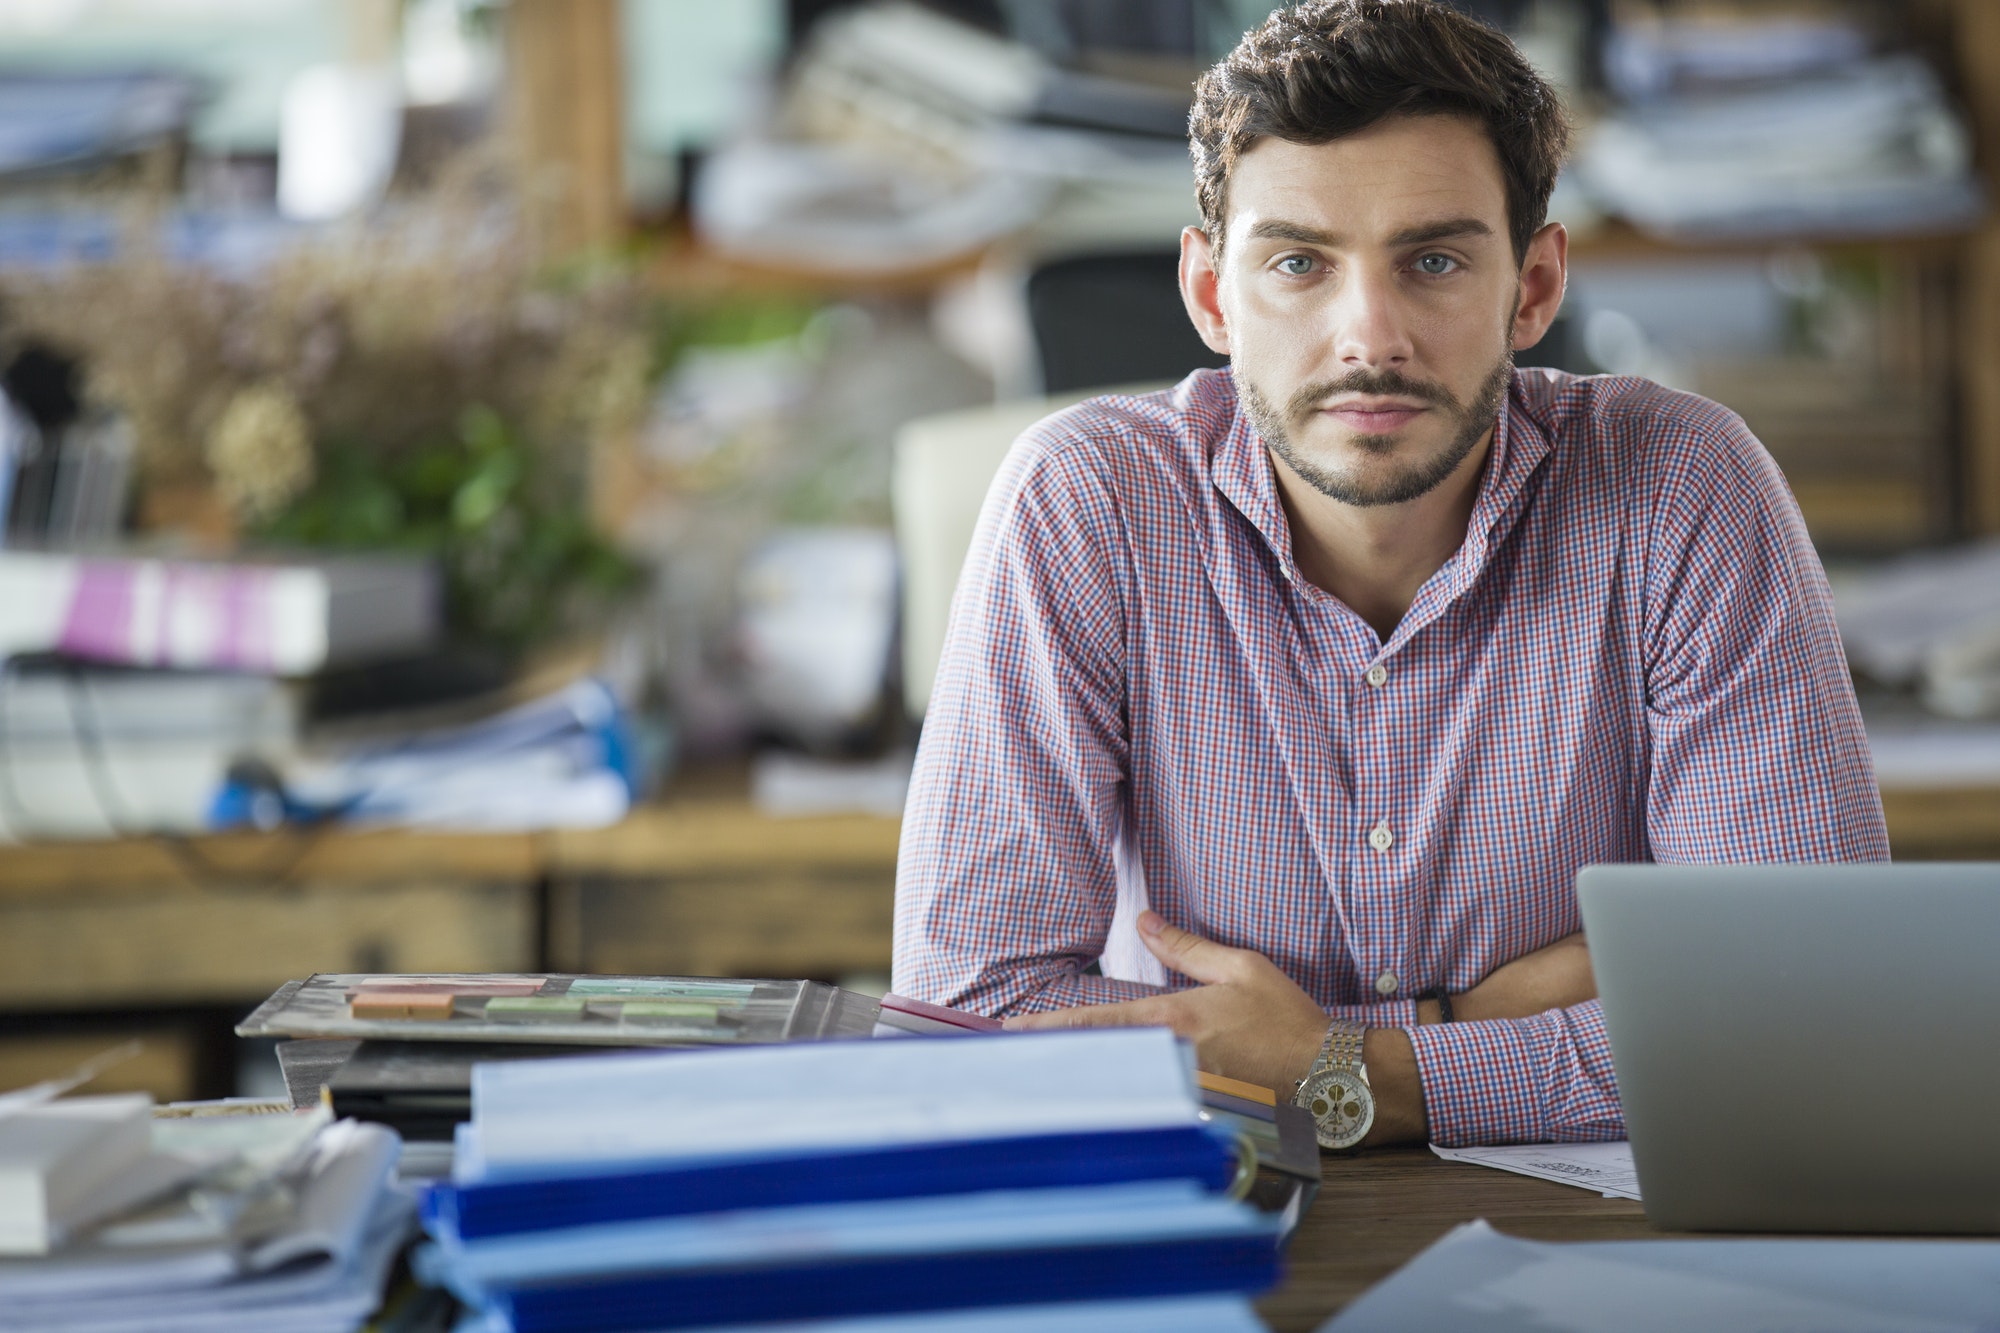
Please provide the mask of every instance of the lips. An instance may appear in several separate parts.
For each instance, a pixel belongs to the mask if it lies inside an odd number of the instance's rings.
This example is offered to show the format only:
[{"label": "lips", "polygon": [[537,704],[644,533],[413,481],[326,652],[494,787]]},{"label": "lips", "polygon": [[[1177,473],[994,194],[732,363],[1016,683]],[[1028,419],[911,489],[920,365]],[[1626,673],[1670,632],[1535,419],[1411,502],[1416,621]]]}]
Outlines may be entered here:
[{"label": "lips", "polygon": [[1350,429],[1360,433],[1375,434],[1393,433],[1423,413],[1427,408],[1400,404],[1362,405],[1342,404],[1323,411]]}]

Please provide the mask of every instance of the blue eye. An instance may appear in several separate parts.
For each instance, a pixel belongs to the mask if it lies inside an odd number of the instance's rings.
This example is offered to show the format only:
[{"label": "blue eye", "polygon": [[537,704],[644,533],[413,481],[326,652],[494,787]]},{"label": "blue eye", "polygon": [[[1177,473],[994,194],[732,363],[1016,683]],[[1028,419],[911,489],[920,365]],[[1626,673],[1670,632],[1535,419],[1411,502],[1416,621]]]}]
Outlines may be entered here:
[{"label": "blue eye", "polygon": [[1457,262],[1449,256],[1434,253],[1425,255],[1418,259],[1416,267],[1427,276],[1441,276],[1455,270]]},{"label": "blue eye", "polygon": [[1309,256],[1292,255],[1278,261],[1277,268],[1290,276],[1304,276],[1312,271],[1314,262]]}]

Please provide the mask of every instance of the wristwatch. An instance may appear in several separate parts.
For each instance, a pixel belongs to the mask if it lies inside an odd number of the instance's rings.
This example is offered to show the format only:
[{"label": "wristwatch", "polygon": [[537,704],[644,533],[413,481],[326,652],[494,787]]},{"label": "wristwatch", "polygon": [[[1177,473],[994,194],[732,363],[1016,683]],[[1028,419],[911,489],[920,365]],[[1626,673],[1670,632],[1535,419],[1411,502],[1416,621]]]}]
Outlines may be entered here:
[{"label": "wristwatch", "polygon": [[1335,1020],[1329,1027],[1318,1056],[1294,1093],[1294,1102],[1314,1116],[1318,1141],[1323,1148],[1342,1150],[1353,1148],[1366,1136],[1375,1118],[1375,1102],[1362,1057],[1365,1025],[1349,1020]]}]

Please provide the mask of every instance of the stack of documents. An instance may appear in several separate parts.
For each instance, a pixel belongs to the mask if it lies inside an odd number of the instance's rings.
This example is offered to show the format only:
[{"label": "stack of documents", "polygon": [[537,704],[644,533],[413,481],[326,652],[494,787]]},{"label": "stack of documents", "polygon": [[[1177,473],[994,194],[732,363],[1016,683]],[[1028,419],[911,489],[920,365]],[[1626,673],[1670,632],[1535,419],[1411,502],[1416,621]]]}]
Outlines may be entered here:
[{"label": "stack of documents", "polygon": [[[109,1107],[128,1098],[76,1099],[101,1106],[100,1118],[119,1125],[102,1150],[118,1167],[86,1181],[60,1153],[49,1158],[40,1188],[24,1160],[3,1163],[15,1178],[0,1202],[10,1257],[0,1258],[0,1333],[217,1333],[286,1330],[350,1333],[379,1307],[394,1258],[412,1231],[414,1200],[389,1186],[398,1146],[390,1131],[346,1121],[330,1123],[326,1112],[132,1120]],[[34,1117],[51,1122],[65,1113],[59,1101],[10,1114],[0,1107],[0,1132]],[[36,1200],[53,1205],[37,1227]]]},{"label": "stack of documents", "polygon": [[616,1055],[478,1066],[471,1122],[460,1128],[452,1180],[426,1193],[417,1273],[474,1307],[473,1328],[502,1333],[721,1327],[774,1321],[841,1320],[840,1328],[1118,1328],[1260,1329],[1245,1296],[1276,1281],[1280,1222],[1225,1194],[1247,1169],[1233,1138],[1205,1125],[1189,1052],[1164,1030],[1140,1029]]},{"label": "stack of documents", "polygon": [[258,823],[271,816],[309,823],[334,817],[351,824],[477,831],[606,826],[625,817],[642,784],[628,715],[616,694],[603,680],[589,678],[481,721],[328,752],[299,755],[281,767],[282,790],[276,794],[256,775],[238,775],[215,797],[210,822],[219,828]]},{"label": "stack of documents", "polygon": [[0,806],[0,835],[13,839],[104,837],[135,830],[197,832],[210,828],[213,802],[227,783],[232,766],[244,760],[279,762],[298,745],[302,722],[296,693],[271,675],[199,671],[160,671],[16,662],[0,679],[0,751],[4,751],[13,795]]},{"label": "stack of documents", "polygon": [[1983,212],[1984,196],[1971,166],[1970,136],[1947,103],[1937,75],[1915,56],[1862,61],[1777,84],[1676,94],[1628,106],[1599,124],[1576,161],[1581,181],[1600,203],[1646,230],[1671,238],[1737,238],[1829,233],[1847,235],[1937,231],[1969,225]]}]

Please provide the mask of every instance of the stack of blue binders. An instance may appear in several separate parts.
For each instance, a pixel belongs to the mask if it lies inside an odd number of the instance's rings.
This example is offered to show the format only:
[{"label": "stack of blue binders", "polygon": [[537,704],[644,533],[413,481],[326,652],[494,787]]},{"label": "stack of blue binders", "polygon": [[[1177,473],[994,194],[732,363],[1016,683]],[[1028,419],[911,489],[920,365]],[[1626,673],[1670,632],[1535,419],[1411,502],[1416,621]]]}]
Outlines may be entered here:
[{"label": "stack of blue binders", "polygon": [[478,1066],[473,1079],[473,1120],[460,1128],[453,1178],[426,1194],[419,1276],[450,1289],[472,1310],[460,1333],[548,1333],[812,1326],[847,1333],[1114,1330],[1261,1330],[1247,1297],[1278,1278],[1278,1222],[1225,1193],[1243,1168],[1237,1143],[1203,1122],[1189,1051],[1161,1028],[828,1043],[681,1052],[650,1052]]}]

